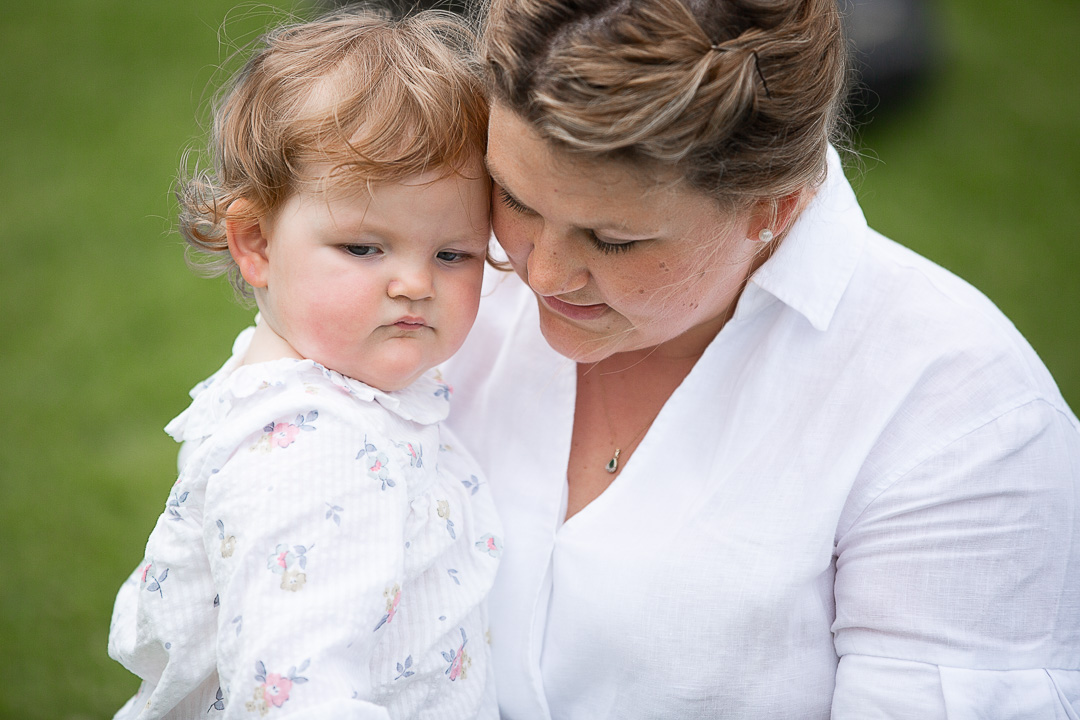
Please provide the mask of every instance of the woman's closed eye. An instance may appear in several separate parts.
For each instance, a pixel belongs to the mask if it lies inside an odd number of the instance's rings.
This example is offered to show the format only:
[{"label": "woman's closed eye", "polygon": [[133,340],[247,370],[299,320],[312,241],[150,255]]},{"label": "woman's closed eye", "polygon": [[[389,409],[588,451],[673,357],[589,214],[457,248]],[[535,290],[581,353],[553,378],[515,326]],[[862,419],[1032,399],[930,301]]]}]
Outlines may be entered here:
[{"label": "woman's closed eye", "polygon": [[[625,252],[631,249],[637,242],[637,240],[617,242],[609,242],[601,239],[591,230],[586,231],[590,242],[596,249],[605,254],[613,254]],[[532,210],[512,196],[502,186],[497,186],[498,198],[501,203],[512,211],[523,214],[533,214]]]},{"label": "woman's closed eye", "polygon": [[511,195],[501,186],[497,186],[498,197],[501,203],[515,212],[526,214],[532,212],[530,208],[519,201]]},{"label": "woman's closed eye", "polygon": [[614,254],[626,252],[632,248],[638,241],[634,240],[615,242],[610,242],[603,240],[599,237],[592,230],[586,231],[591,243],[596,249],[605,254]]}]

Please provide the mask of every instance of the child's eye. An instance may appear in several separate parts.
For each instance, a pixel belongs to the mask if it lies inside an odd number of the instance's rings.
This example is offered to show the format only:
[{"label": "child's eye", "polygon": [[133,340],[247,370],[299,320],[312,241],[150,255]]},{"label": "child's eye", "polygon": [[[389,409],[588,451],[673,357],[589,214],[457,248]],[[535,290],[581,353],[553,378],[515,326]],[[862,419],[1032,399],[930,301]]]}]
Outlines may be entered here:
[{"label": "child's eye", "polygon": [[468,259],[473,256],[471,254],[452,250],[444,250],[437,253],[436,257],[441,261],[449,263],[458,263]]},{"label": "child's eye", "polygon": [[378,248],[372,245],[347,245],[342,248],[349,254],[358,257],[366,257],[378,253]]}]

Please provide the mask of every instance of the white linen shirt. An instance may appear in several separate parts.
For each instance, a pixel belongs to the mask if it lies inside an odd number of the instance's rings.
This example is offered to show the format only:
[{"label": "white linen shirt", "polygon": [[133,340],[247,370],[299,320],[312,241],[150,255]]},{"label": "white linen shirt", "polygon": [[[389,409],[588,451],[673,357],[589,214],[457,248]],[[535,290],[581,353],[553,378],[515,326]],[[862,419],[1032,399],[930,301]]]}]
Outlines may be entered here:
[{"label": "white linen shirt", "polygon": [[1080,437],[1078,424],[1037,355],[989,300],[959,278],[869,229],[832,151],[828,180],[773,256],[751,278],[732,317],[669,399],[621,473],[606,491],[564,523],[576,377],[574,364],[552,351],[539,332],[536,300],[515,275],[490,273],[477,327],[446,369],[462,395],[448,419],[486,469],[506,531],[507,548],[491,598],[493,650],[501,715],[512,720],[584,720],[650,718],[824,718],[1075,719],[1080,711]]},{"label": "white linen shirt", "polygon": [[145,559],[118,593],[109,637],[109,654],[144,680],[138,693],[116,714],[118,719],[283,717],[358,719],[496,717],[483,601],[494,580],[502,534],[483,475],[449,431],[439,425],[449,406],[449,387],[428,375],[404,389],[388,394],[324,368],[313,361],[286,359],[240,366],[253,329],[238,337],[232,357],[218,373],[192,391],[193,403],[165,429],[184,445],[180,474],[146,546]]}]

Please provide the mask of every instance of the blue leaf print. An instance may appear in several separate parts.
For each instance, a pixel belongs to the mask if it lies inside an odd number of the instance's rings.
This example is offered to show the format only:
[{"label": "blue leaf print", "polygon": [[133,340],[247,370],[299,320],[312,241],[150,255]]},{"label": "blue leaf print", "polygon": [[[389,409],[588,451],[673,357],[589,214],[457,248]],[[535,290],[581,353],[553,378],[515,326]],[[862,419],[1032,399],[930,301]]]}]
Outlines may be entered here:
[{"label": "blue leaf print", "polygon": [[262,661],[256,661],[255,667],[256,673],[255,678],[257,681],[264,682],[266,681],[266,670],[264,665]]},{"label": "blue leaf print", "polygon": [[223,711],[225,709],[225,705],[222,690],[219,686],[216,692],[216,702],[214,703],[208,708],[207,713],[215,709],[219,711]]},{"label": "blue leaf print", "polygon": [[396,667],[398,674],[394,679],[396,680],[413,676],[416,672],[409,669],[412,665],[412,658],[411,655],[406,658],[404,664],[397,662]]}]

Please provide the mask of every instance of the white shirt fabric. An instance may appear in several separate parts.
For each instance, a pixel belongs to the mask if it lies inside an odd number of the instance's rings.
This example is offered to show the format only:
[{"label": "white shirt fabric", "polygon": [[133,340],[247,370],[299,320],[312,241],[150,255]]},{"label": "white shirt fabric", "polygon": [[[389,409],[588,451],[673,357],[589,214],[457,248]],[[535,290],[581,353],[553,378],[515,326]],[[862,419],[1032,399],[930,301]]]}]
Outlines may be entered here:
[{"label": "white shirt fabric", "polygon": [[1060,719],[1080,717],[1080,433],[1078,423],[1036,354],[988,299],[954,275],[869,229],[833,152],[827,181],[770,260],[753,275],[729,321],[665,405],[622,472],[605,492],[566,522],[566,478],[575,400],[576,367],[547,346],[539,331],[536,300],[513,274],[490,273],[478,323],[465,347],[445,368],[462,395],[448,420],[487,471],[506,532],[507,548],[491,599],[493,649],[501,716],[513,720],[583,720],[651,718],[771,718]]},{"label": "white shirt fabric", "polygon": [[440,425],[449,405],[449,387],[428,375],[403,390],[388,394],[324,368],[313,361],[287,359],[240,366],[253,328],[238,337],[232,357],[218,373],[192,391],[193,403],[165,429],[185,446],[180,475],[147,544],[144,560],[121,589],[115,605],[109,641],[109,654],[144,680],[139,692],[117,713],[116,718],[365,718],[497,718],[483,603],[493,581],[501,548],[501,532],[483,474],[449,431]]}]

